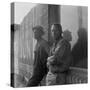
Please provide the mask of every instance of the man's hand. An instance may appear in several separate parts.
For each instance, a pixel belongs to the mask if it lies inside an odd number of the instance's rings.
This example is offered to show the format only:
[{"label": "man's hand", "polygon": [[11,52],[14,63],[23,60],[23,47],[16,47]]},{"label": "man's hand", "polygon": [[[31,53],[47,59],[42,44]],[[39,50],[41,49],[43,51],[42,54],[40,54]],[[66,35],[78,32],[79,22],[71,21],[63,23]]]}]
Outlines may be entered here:
[{"label": "man's hand", "polygon": [[47,58],[47,61],[51,62],[52,60],[53,62],[54,56],[51,56]]},{"label": "man's hand", "polygon": [[49,66],[53,63],[54,59],[54,56],[51,56],[47,58],[47,66],[49,69]]}]

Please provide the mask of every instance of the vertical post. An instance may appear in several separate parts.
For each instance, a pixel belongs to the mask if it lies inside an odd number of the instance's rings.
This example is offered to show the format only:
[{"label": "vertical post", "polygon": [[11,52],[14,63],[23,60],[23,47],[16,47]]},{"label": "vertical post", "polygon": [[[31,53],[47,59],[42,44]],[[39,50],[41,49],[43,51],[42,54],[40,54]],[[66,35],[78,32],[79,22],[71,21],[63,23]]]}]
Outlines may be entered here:
[{"label": "vertical post", "polygon": [[48,8],[48,39],[49,43],[52,43],[51,33],[50,28],[52,24],[59,24],[60,22],[60,5],[50,5],[49,3]]}]

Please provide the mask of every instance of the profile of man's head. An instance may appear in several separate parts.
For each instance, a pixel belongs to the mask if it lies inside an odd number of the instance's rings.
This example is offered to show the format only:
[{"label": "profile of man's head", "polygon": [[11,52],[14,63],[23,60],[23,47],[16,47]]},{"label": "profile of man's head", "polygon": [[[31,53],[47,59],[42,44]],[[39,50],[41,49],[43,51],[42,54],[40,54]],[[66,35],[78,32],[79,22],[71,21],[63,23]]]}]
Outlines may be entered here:
[{"label": "profile of man's head", "polygon": [[32,28],[32,29],[34,33],[34,38],[36,39],[41,38],[44,34],[44,28],[42,26],[38,25]]},{"label": "profile of man's head", "polygon": [[62,26],[59,24],[53,24],[51,27],[51,33],[53,38],[56,39],[60,38],[62,34]]},{"label": "profile of man's head", "polygon": [[68,29],[64,31],[63,34],[63,38],[68,41],[72,41],[72,34]]}]

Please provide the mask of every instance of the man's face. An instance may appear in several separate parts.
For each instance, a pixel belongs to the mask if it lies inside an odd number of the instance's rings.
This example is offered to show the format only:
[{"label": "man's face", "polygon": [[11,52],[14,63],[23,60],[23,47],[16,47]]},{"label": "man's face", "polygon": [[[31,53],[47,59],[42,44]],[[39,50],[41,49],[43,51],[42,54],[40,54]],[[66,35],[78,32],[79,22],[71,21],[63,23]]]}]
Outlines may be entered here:
[{"label": "man's face", "polygon": [[57,29],[53,24],[51,28],[51,33],[54,40],[57,40],[60,36],[61,35],[59,29],[58,31],[58,27]]},{"label": "man's face", "polygon": [[40,37],[40,34],[38,30],[36,29],[34,29],[33,33],[34,31],[34,38],[37,39]]}]

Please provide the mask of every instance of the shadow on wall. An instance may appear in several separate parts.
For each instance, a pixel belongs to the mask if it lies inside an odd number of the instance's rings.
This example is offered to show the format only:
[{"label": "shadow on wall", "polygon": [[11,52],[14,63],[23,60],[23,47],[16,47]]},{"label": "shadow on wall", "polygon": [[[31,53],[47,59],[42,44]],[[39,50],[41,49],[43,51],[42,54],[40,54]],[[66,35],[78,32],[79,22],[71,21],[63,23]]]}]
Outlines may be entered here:
[{"label": "shadow on wall", "polygon": [[86,68],[88,67],[87,60],[88,60],[88,56],[87,53],[88,55],[87,48],[88,50],[88,46],[87,39],[88,41],[87,36],[87,30],[84,28],[80,28],[77,33],[78,34],[78,38],[77,42],[72,49],[72,53],[74,61],[73,65],[77,67]]}]

